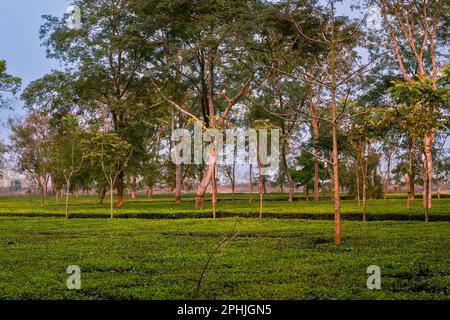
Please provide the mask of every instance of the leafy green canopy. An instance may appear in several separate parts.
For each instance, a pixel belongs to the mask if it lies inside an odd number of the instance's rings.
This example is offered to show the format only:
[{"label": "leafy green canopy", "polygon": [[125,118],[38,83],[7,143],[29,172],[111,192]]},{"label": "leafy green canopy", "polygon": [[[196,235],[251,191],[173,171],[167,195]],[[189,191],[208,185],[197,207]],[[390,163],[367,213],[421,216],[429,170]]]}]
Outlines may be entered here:
[{"label": "leafy green canopy", "polygon": [[21,78],[17,77],[11,75],[6,72],[6,60],[0,60],[0,107],[5,105],[9,103],[9,99],[8,94],[13,95],[17,93],[20,88],[21,84]]}]

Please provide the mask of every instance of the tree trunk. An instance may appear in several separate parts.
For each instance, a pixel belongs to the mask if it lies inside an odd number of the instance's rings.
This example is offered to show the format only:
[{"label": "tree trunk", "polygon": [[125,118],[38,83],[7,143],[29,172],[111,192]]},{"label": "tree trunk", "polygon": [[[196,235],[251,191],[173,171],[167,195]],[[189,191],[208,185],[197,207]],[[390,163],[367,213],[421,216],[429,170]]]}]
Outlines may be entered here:
[{"label": "tree trunk", "polygon": [[249,167],[249,191],[250,195],[249,200],[250,205],[252,203],[253,195],[253,184],[252,175],[253,177],[252,168],[252,164],[250,164]]},{"label": "tree trunk", "polygon": [[258,158],[258,183],[259,201],[259,219],[262,219],[263,213],[263,203],[264,185],[264,177],[262,174],[262,170],[260,162]]},{"label": "tree trunk", "polygon": [[360,172],[361,154],[359,149],[358,147],[357,154],[357,158],[355,172],[356,188],[357,202],[358,208],[359,208],[361,204],[360,189],[360,175],[359,177]]},{"label": "tree trunk", "polygon": [[42,207],[44,206],[45,190],[46,187],[45,178],[44,176],[39,176],[38,180],[38,184],[40,193],[40,204]]},{"label": "tree trunk", "polygon": [[123,170],[118,174],[117,179],[117,207],[120,208],[121,208],[123,204],[124,188],[124,174]]},{"label": "tree trunk", "polygon": [[131,186],[131,198],[134,200],[136,197],[137,179],[136,176],[134,176],[132,177]]},{"label": "tree trunk", "polygon": [[391,163],[392,153],[389,153],[387,161],[387,171],[385,176],[384,189],[384,200],[386,201],[387,199],[388,189],[390,177],[390,171]]},{"label": "tree trunk", "polygon": [[317,204],[319,199],[319,166],[318,151],[318,147],[319,131],[317,118],[312,121],[314,140],[314,203]]},{"label": "tree trunk", "polygon": [[[293,202],[294,185],[289,167],[288,167],[286,155],[287,151],[286,145],[287,143],[286,134],[284,126],[282,126],[282,131],[283,139],[281,149],[281,153],[283,164],[284,173],[285,173],[287,179],[289,191],[288,194],[288,202]],[[281,192],[283,193],[283,189]]]},{"label": "tree trunk", "polygon": [[200,183],[197,188],[196,195],[196,208],[201,210],[204,206],[204,199],[205,193],[210,182],[215,169],[217,155],[215,150],[213,149],[212,148],[210,156],[209,163]]},{"label": "tree trunk", "polygon": [[294,187],[294,183],[292,179],[292,175],[291,174],[290,169],[287,164],[286,156],[284,154],[283,157],[283,165],[285,174],[287,178],[288,184],[288,202],[292,202],[293,201]]},{"label": "tree trunk", "polygon": [[70,183],[70,179],[68,179],[66,183],[67,185],[66,191],[65,204],[65,218],[68,219],[68,205],[69,199]]},{"label": "tree trunk", "polygon": [[339,246],[342,242],[341,229],[340,204],[340,198],[339,175],[338,149],[337,134],[337,121],[336,98],[336,81],[335,58],[334,26],[332,26],[331,53],[331,101],[332,133],[333,157],[333,178],[334,200],[335,231],[335,244]]},{"label": "tree trunk", "polygon": [[426,186],[426,207],[427,209],[431,208],[432,202],[432,184],[431,186],[432,178],[432,147],[434,138],[434,134],[430,134],[432,135],[426,135],[424,139],[424,149],[425,161],[424,166],[426,175],[424,178]]},{"label": "tree trunk", "polygon": [[176,177],[175,182],[176,180],[175,197],[176,203],[180,203],[181,201],[181,190],[182,178],[181,169],[181,165],[176,165]]},{"label": "tree trunk", "polygon": [[216,171],[216,167],[214,167],[213,173],[211,179],[212,198],[212,205],[213,217],[215,220],[216,216],[216,212],[217,196],[217,190]]},{"label": "tree trunk", "polygon": [[268,193],[267,188],[267,181],[266,176],[263,175],[262,177],[263,193],[266,194]]},{"label": "tree trunk", "polygon": [[231,182],[232,195],[232,199],[234,202],[235,198],[235,178],[233,178]]},{"label": "tree trunk", "polygon": [[407,209],[410,209],[411,207],[412,202],[415,198],[415,193],[414,189],[415,181],[414,158],[413,139],[412,141],[411,137],[408,142],[409,155],[408,172],[408,192]]},{"label": "tree trunk", "polygon": [[147,193],[148,198],[150,198],[151,200],[153,193],[153,186],[148,186]]},{"label": "tree trunk", "polygon": [[105,196],[106,196],[106,188],[103,187],[99,196],[99,204],[103,204]]},{"label": "tree trunk", "polygon": [[44,187],[42,186],[39,187],[40,191],[40,204],[42,208],[44,205]]},{"label": "tree trunk", "polygon": [[111,184],[110,189],[110,217],[112,220],[113,216],[113,198],[114,186],[115,185]]},{"label": "tree trunk", "polygon": [[367,183],[368,167],[369,147],[367,149],[367,153],[364,157],[363,175],[362,178],[362,194],[363,214],[363,220],[365,223],[366,219],[366,202],[367,198],[366,193]]}]

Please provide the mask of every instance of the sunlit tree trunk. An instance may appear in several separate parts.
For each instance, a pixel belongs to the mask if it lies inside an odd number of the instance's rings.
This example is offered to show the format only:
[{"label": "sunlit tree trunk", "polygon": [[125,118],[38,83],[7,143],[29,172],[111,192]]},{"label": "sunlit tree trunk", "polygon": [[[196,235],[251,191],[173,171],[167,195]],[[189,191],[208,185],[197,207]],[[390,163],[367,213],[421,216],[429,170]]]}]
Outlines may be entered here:
[{"label": "sunlit tree trunk", "polygon": [[[335,226],[335,244],[339,246],[342,242],[341,229],[340,204],[339,170],[338,148],[337,135],[337,121],[336,98],[336,72],[335,67],[336,59],[334,36],[334,18],[332,21],[331,49],[331,106],[332,128],[333,161],[333,184],[334,204]],[[333,13],[334,16],[334,10]]]},{"label": "sunlit tree trunk", "polygon": [[213,173],[211,179],[212,198],[212,205],[213,217],[215,220],[216,216],[216,212],[217,196],[217,188],[216,171],[216,167],[214,167]]},{"label": "sunlit tree trunk", "polygon": [[122,207],[124,201],[123,196],[124,198],[124,174],[123,170],[121,170],[117,177],[117,207],[120,208]]},{"label": "sunlit tree trunk", "polygon": [[408,164],[408,194],[407,205],[407,209],[411,209],[412,202],[415,198],[415,192],[414,188],[415,184],[415,180],[414,159],[414,142],[412,138],[409,138],[408,143],[408,155],[409,159]]}]

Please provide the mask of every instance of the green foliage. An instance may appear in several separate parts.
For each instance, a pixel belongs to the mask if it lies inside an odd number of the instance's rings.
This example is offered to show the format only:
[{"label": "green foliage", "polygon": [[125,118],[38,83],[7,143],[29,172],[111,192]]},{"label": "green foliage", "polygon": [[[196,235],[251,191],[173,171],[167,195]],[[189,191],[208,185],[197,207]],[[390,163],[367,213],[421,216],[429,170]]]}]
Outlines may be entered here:
[{"label": "green foliage", "polygon": [[21,84],[21,78],[17,77],[11,75],[6,72],[6,61],[0,59],[0,107],[4,106],[10,101],[9,97],[4,95],[4,93],[13,95],[17,93],[20,88]]},{"label": "green foliage", "polygon": [[[139,194],[136,201],[126,201],[122,207],[116,209],[116,216],[127,218],[180,218],[184,217],[195,218],[205,218],[210,217],[211,210],[210,195],[206,196],[205,208],[200,210],[194,208],[195,194],[183,194],[183,202],[174,205],[172,194],[156,194],[150,199],[145,195]],[[314,206],[309,202],[305,201],[305,195],[294,194],[294,202],[287,202],[285,194],[268,193],[264,195],[264,214],[269,217],[309,219],[333,219],[333,204],[328,194],[321,194],[319,203]],[[388,196],[388,200],[368,199],[367,206],[367,212],[372,220],[421,220],[423,212],[421,200],[414,201],[410,211],[406,210],[406,194]],[[48,197],[47,204],[43,209],[39,207],[39,198],[35,196],[0,196],[0,215],[34,216],[39,217],[55,216],[62,218],[64,203],[55,203],[53,197]],[[235,194],[235,201],[232,201],[232,194],[219,194],[217,208],[219,216],[231,216],[256,217],[259,211],[259,202],[248,203],[249,194]],[[72,201],[72,217],[108,217],[108,204],[97,204],[97,196],[80,196]],[[442,219],[446,221],[450,220],[448,209],[450,202],[449,196],[444,194],[441,199],[433,199],[433,205],[430,209],[430,219]],[[360,212],[356,200],[342,200],[341,205],[342,216],[344,220],[360,220]],[[342,195],[343,199],[348,199],[350,197]],[[420,194],[415,197],[420,199]]]},{"label": "green foliage", "polygon": [[109,177],[113,177],[115,176],[126,167],[129,158],[132,151],[132,146],[126,141],[121,138],[118,134],[114,133],[95,132],[85,140],[83,148],[85,157],[100,163],[103,171]]},{"label": "green foliage", "polygon": [[[298,157],[296,159],[295,165],[299,168],[291,171],[292,178],[294,182],[298,185],[303,186],[309,190],[312,190],[314,187],[314,155],[308,152],[302,152],[302,154]],[[319,181],[321,181],[328,178],[328,174],[322,161],[318,160],[319,174]]]},{"label": "green foliage", "polygon": [[[202,270],[210,254],[223,239],[223,235],[231,232],[235,224],[238,235],[231,240],[221,254],[214,257],[202,282],[198,299],[440,299],[447,300],[449,296],[448,280],[449,260],[441,258],[448,253],[448,223],[396,222],[345,223],[346,233],[341,248],[332,244],[333,232],[332,222],[303,220],[293,224],[291,220],[267,219],[260,221],[252,219],[220,219],[212,223],[211,219],[152,220],[56,219],[1,217],[0,222],[0,298],[5,299],[193,299]],[[66,283],[67,278],[66,269],[70,263],[81,267],[82,290],[67,290]],[[382,271],[382,290],[369,290],[366,286],[368,265],[378,265]]]},{"label": "green foliage", "polygon": [[400,122],[400,126],[403,130],[408,132],[410,136],[417,137],[422,137],[436,129],[448,128],[448,115],[445,114],[444,110],[448,109],[450,94],[448,88],[448,65],[443,71],[443,73],[438,82],[442,86],[435,88],[431,79],[425,77],[419,76],[412,80],[408,81],[394,81],[392,86],[388,89],[397,103],[397,113],[399,113],[398,121]]}]

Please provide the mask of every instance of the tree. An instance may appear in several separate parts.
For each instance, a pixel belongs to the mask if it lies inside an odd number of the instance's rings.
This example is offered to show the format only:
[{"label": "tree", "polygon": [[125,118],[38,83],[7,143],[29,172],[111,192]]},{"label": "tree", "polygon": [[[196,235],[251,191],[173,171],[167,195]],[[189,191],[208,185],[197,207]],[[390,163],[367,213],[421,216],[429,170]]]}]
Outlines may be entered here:
[{"label": "tree", "polygon": [[30,113],[24,120],[18,121],[10,121],[10,127],[12,131],[10,138],[11,142],[11,146],[15,153],[16,157],[17,169],[21,172],[27,172],[37,182],[40,192],[40,204],[44,207],[44,198],[46,191],[47,185],[50,175],[51,138],[52,134],[49,129],[49,118],[45,115],[37,113]]},{"label": "tree", "polygon": [[[449,11],[449,1],[421,1],[417,0],[409,1],[379,0],[375,2],[378,6],[391,43],[390,50],[393,51],[404,82],[416,81],[414,78],[418,77],[423,80],[427,79],[433,90],[437,90],[438,71],[441,64],[439,44],[443,50],[448,50],[449,39],[447,31],[449,25],[446,16]],[[432,125],[421,137],[423,145],[424,163],[424,188],[425,192],[424,209],[426,213],[431,206],[432,155],[432,148],[437,129]],[[430,117],[423,118],[431,121],[436,111],[437,106],[429,104],[420,106]],[[383,31],[378,34],[384,36]],[[411,87],[416,85],[412,82]]]},{"label": "tree", "polygon": [[[304,187],[307,201],[309,200],[309,190],[314,189],[316,180],[316,162],[313,154],[303,151],[300,156],[296,157],[296,164],[295,162],[297,168],[292,170],[292,178],[295,183],[299,185]],[[318,179],[323,179],[327,177],[327,173],[324,166],[323,162],[319,161],[318,164]]]},{"label": "tree", "polygon": [[58,128],[55,128],[57,132],[53,137],[51,141],[52,154],[51,166],[58,174],[64,178],[66,188],[65,203],[65,215],[68,219],[68,209],[70,188],[73,175],[80,171],[84,160],[82,153],[82,132],[78,122],[78,118],[73,115],[66,115],[59,124]]},{"label": "tree", "polygon": [[[175,14],[175,22],[167,26],[183,30],[179,39],[183,43],[177,52],[177,56],[172,58],[174,68],[180,70],[180,61],[183,65],[181,68],[184,77],[191,79],[195,92],[199,93],[202,109],[203,121],[197,116],[189,111],[190,109],[165,93],[161,88],[164,83],[164,79],[154,83],[154,87],[169,104],[195,121],[202,122],[204,129],[222,129],[228,120],[231,110],[237,105],[239,101],[252,92],[263,82],[267,79],[268,73],[255,66],[249,56],[249,51],[258,34],[257,25],[253,24],[255,14],[261,5],[260,1],[202,1],[189,3],[183,2],[182,11]],[[196,208],[202,208],[204,204],[204,196],[210,182],[213,191],[212,202],[215,209],[216,195],[216,166],[217,152],[216,148],[211,148],[207,168],[196,190]]]},{"label": "tree", "polygon": [[421,147],[421,152],[424,156],[423,174],[424,180],[424,200],[423,205],[424,209],[425,221],[428,221],[428,212],[431,205],[431,179],[432,143],[436,137],[436,132],[448,126],[446,122],[445,109],[448,108],[449,96],[448,88],[450,69],[450,65],[446,65],[442,71],[441,76],[431,79],[425,76],[418,75],[415,79],[411,79],[407,81],[397,81],[393,82],[393,86],[389,89],[398,105],[404,109],[403,118],[408,120],[406,128],[410,139],[410,143],[414,143],[414,139],[423,138],[424,143]]},{"label": "tree", "polygon": [[[94,0],[77,0],[72,3],[77,5],[83,13],[82,18],[82,28],[77,30],[69,29],[65,23],[65,18],[61,19],[51,16],[44,16],[46,22],[41,28],[41,38],[47,49],[48,57],[58,59],[73,71],[73,75],[77,104],[85,113],[92,114],[100,124],[103,130],[113,132],[132,145],[134,151],[130,164],[137,163],[145,145],[142,140],[148,137],[140,131],[154,109],[150,108],[153,104],[150,87],[147,79],[148,73],[149,60],[152,56],[152,44],[143,35],[142,29],[137,28],[140,22],[133,12],[138,1]],[[117,178],[117,205],[122,207],[123,201],[124,183],[126,172],[121,169]]]},{"label": "tree", "polygon": [[[307,83],[322,84],[328,89],[329,93],[331,106],[328,118],[320,118],[331,125],[332,159],[332,170],[334,211],[335,221],[335,244],[340,245],[342,241],[341,228],[339,170],[339,158],[338,139],[339,123],[346,119],[342,116],[342,112],[338,113],[338,96],[343,94],[342,89],[350,83],[354,79],[361,76],[367,66],[354,66],[357,59],[354,49],[358,41],[362,36],[361,28],[364,21],[348,21],[347,17],[336,16],[334,4],[333,0],[328,3],[327,8],[323,8],[319,5],[315,3],[310,7],[320,19],[315,19],[318,30],[304,29],[305,23],[304,16],[300,15],[305,4],[301,1],[287,2],[287,21],[292,24],[299,36],[306,41],[313,43],[324,48],[327,53],[323,59],[328,61],[326,68],[329,76],[327,81],[323,82],[316,77],[312,77],[300,66],[291,71],[290,75],[301,79]],[[306,25],[311,26],[308,20]]]},{"label": "tree", "polygon": [[7,151],[7,147],[1,140],[0,143],[0,177],[4,176],[3,175],[3,172],[5,164],[5,160],[4,156]]},{"label": "tree", "polygon": [[96,132],[87,141],[84,153],[86,157],[91,159],[100,163],[101,168],[105,178],[109,185],[110,195],[110,217],[113,218],[113,200],[114,188],[118,178],[127,165],[132,152],[132,146],[127,142],[114,133],[110,133]]},{"label": "tree", "polygon": [[[20,88],[21,84],[21,78],[13,76],[7,73],[6,72],[6,60],[0,60],[0,107],[7,105],[10,101],[10,97],[7,95],[13,95],[17,93]],[[6,92],[7,96],[4,95]]]}]

